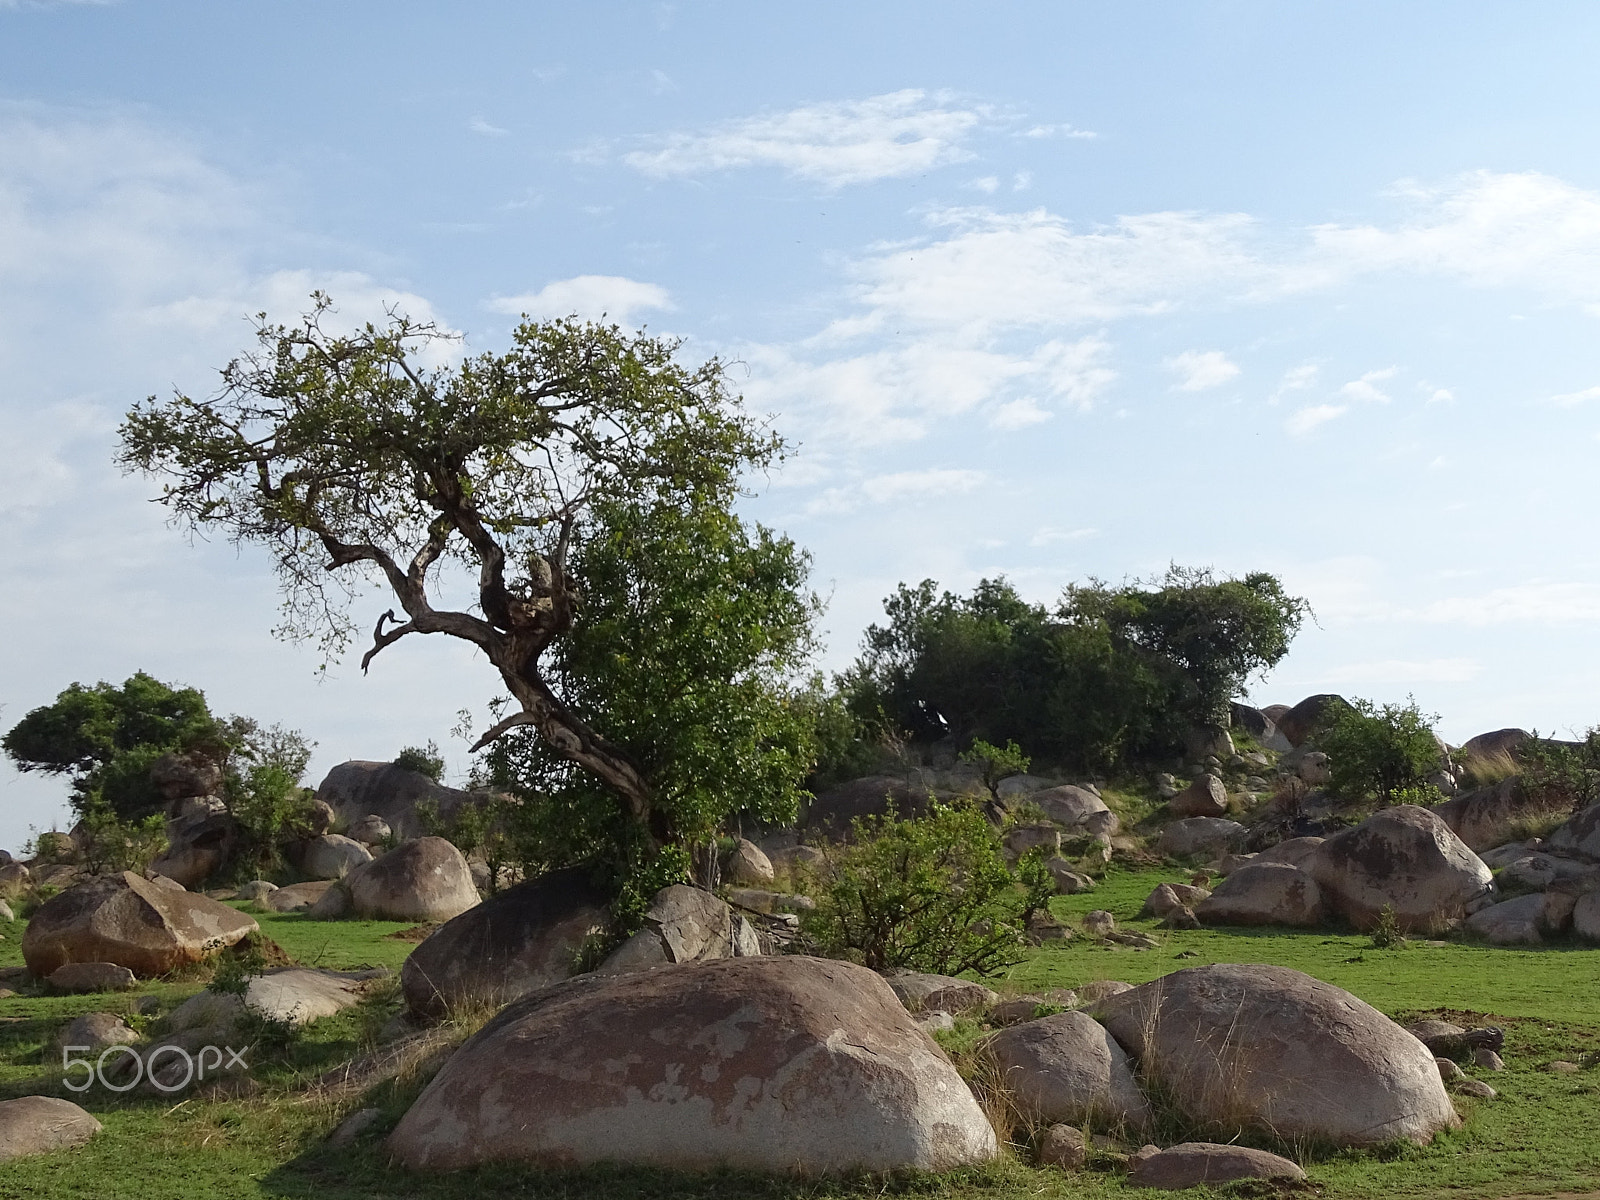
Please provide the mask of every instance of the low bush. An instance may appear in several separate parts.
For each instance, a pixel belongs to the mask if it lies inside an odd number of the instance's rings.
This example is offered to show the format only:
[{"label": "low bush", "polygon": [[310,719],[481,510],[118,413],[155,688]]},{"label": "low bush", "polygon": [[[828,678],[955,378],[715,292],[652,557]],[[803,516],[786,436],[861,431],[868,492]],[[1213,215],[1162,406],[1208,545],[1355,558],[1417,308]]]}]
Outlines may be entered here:
[{"label": "low bush", "polygon": [[997,832],[977,809],[966,803],[934,804],[925,817],[900,819],[892,810],[882,817],[860,817],[852,824],[853,842],[830,852],[819,879],[816,910],[805,919],[805,930],[822,952],[856,961],[876,970],[908,969],[953,975],[968,970],[990,975],[1023,957],[1028,920],[1044,906],[1054,887],[1043,869],[1014,873],[1007,866]]},{"label": "low bush", "polygon": [[1423,786],[1428,776],[1440,768],[1441,749],[1432,728],[1439,718],[1424,716],[1413,698],[1402,705],[1381,705],[1358,698],[1345,705],[1332,706],[1316,732],[1316,745],[1328,754],[1332,789],[1351,800],[1375,795],[1383,804],[1397,803],[1396,794]]}]

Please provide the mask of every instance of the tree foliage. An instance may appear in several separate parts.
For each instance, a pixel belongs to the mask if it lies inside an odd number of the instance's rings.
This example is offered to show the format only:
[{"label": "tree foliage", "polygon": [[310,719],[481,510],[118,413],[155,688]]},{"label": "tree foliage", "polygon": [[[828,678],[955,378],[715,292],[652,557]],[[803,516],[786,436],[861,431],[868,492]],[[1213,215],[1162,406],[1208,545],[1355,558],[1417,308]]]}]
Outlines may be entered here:
[{"label": "tree foliage", "polygon": [[1208,719],[1250,674],[1279,662],[1307,610],[1303,601],[1286,595],[1271,575],[1218,580],[1206,572],[1174,569],[1154,585],[1112,588],[1095,582],[1070,587],[1054,610],[1024,601],[1005,579],[982,580],[968,598],[939,590],[931,579],[913,588],[902,585],[884,602],[888,623],[868,628],[863,654],[838,680],[854,715],[865,728],[890,733],[911,727],[915,702],[926,700],[946,715],[958,740],[979,739],[999,746],[1014,739],[1041,758],[1077,769],[1104,770],[1169,756],[1181,747],[1187,725]]},{"label": "tree foliage", "polygon": [[[442,331],[400,316],[344,335],[324,329],[330,302],[317,295],[313,311],[295,328],[259,322],[258,349],[227,365],[216,396],[146,401],[122,425],[123,463],[165,478],[163,501],[179,521],[272,551],[286,598],[284,633],[342,648],[354,633],[349,600],[367,585],[388,589],[404,615],[382,614],[362,664],[405,636],[440,633],[470,642],[495,666],[511,703],[475,749],[520,729],[523,733],[491,762],[491,770],[543,788],[529,800],[574,813],[576,845],[632,839],[648,851],[701,834],[724,806],[761,793],[786,806],[805,739],[784,722],[771,675],[795,661],[810,612],[803,557],[785,540],[747,529],[732,513],[742,476],[781,457],[782,443],[743,412],[716,359],[691,368],[678,362],[679,342],[571,319],[519,325],[508,350],[442,361]],[[465,584],[474,602],[446,607],[452,587]]]},{"label": "tree foliage", "polygon": [[925,817],[900,819],[892,810],[884,816],[856,818],[851,843],[831,850],[816,892],[817,907],[805,920],[806,930],[829,955],[852,958],[876,970],[903,968],[951,975],[967,970],[990,975],[1021,958],[1029,918],[1043,906],[1052,888],[1047,873],[1032,871],[1028,888],[1007,867],[997,831],[978,810],[966,804],[933,805]]},{"label": "tree foliage", "polygon": [[1315,734],[1316,745],[1328,754],[1332,788],[1338,793],[1352,798],[1375,796],[1384,804],[1395,803],[1397,794],[1418,788],[1440,767],[1441,749],[1433,729],[1439,717],[1424,715],[1413,698],[1402,704],[1378,704],[1355,697],[1347,704],[1331,706]]},{"label": "tree foliage", "polygon": [[122,818],[141,819],[160,810],[164,800],[150,780],[150,767],[163,754],[198,749],[221,761],[227,753],[226,731],[210,713],[203,695],[198,689],[166,685],[141,670],[118,686],[103,682],[90,686],[73,682],[50,704],[32,710],[0,739],[0,744],[20,771],[72,776],[73,803],[82,813],[99,804]]}]

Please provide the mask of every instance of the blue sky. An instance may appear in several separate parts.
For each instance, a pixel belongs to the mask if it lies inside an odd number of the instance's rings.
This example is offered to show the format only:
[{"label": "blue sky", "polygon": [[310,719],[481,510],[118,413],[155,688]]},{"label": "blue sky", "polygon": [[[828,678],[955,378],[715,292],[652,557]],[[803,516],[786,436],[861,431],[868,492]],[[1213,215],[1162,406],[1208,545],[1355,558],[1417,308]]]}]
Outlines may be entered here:
[{"label": "blue sky", "polygon": [[[449,726],[494,693],[490,669],[459,646],[407,643],[362,677],[350,661],[319,683],[315,652],[271,639],[277,596],[259,555],[187,540],[164,526],[149,483],[112,468],[113,428],[130,402],[178,386],[204,392],[262,310],[287,319],[321,286],[355,319],[395,302],[495,349],[520,312],[599,314],[684,336],[689,356],[724,355],[747,399],[800,448],[748,508],[813,551],[816,584],[829,598],[827,667],[843,665],[894,583],[932,577],[960,590],[998,572],[1046,602],[1072,579],[1146,577],[1172,563],[1276,572],[1318,612],[1284,663],[1252,693],[1263,704],[1327,689],[1389,701],[1414,693],[1452,741],[1508,724],[1568,731],[1600,722],[1600,607],[1594,460],[1600,452],[1600,84],[1593,69],[1600,10],[1584,4],[750,4],[0,3],[0,550],[8,567],[0,594],[0,724],[9,724],[74,680],[121,679],[138,668],[204,688],[215,708],[299,726],[320,743],[312,775],[347,757],[381,757],[434,736],[463,770]],[[63,786],[0,769],[0,847],[64,816]]]}]

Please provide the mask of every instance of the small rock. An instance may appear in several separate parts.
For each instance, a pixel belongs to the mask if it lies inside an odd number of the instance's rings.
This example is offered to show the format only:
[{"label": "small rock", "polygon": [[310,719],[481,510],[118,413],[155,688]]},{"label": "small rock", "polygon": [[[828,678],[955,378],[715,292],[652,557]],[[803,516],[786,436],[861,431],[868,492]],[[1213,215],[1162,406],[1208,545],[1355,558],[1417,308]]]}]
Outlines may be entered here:
[{"label": "small rock", "polygon": [[129,1045],[139,1042],[140,1036],[123,1022],[121,1018],[109,1013],[95,1012],[77,1017],[62,1029],[55,1039],[56,1047],[68,1046],[98,1051],[113,1045]]},{"label": "small rock", "polygon": [[1465,1073],[1451,1058],[1437,1057],[1435,1061],[1439,1069],[1441,1080],[1448,1086],[1466,1078]]},{"label": "small rock", "polygon": [[750,840],[741,838],[737,842],[725,861],[723,868],[728,881],[736,886],[749,887],[764,887],[774,882],[775,874],[773,864],[766,854]]},{"label": "small rock", "polygon": [[1024,995],[1003,999],[989,1008],[988,1017],[992,1023],[1002,1025],[1014,1025],[1034,1020],[1039,1007],[1046,1002],[1043,997],[1036,995]]},{"label": "small rock", "polygon": [[1577,1064],[1563,1060],[1556,1060],[1548,1064],[1547,1071],[1557,1074],[1577,1074],[1581,1069]]},{"label": "small rock", "polygon": [[83,1145],[102,1129],[101,1124],[82,1108],[66,1100],[42,1096],[29,1096],[0,1102],[0,1161],[27,1155],[40,1154]]},{"label": "small rock", "polygon": [[1079,894],[1093,891],[1097,885],[1092,878],[1075,870],[1067,860],[1058,856],[1047,859],[1045,866],[1055,883],[1057,892],[1061,894]]},{"label": "small rock", "polygon": [[1133,1186],[1172,1190],[1179,1190],[1206,1184],[1217,1184],[1246,1179],[1283,1179],[1297,1182],[1305,1180],[1304,1172],[1294,1162],[1267,1152],[1240,1146],[1205,1143],[1184,1143],[1139,1160],[1134,1166],[1128,1180]]},{"label": "small rock", "polygon": [[1082,919],[1082,927],[1085,933],[1092,937],[1104,937],[1114,931],[1116,927],[1115,919],[1112,914],[1104,910],[1094,910],[1085,915]]},{"label": "small rock", "polygon": [[949,1013],[941,1010],[927,1013],[913,1018],[918,1027],[930,1034],[952,1030],[955,1024],[954,1017]]},{"label": "small rock", "polygon": [[1464,1078],[1452,1085],[1452,1090],[1460,1094],[1468,1095],[1487,1100],[1496,1098],[1498,1094],[1494,1088],[1482,1081],[1470,1078]]},{"label": "small rock", "polygon": [[1500,1055],[1494,1051],[1484,1047],[1479,1047],[1473,1051],[1473,1063],[1480,1068],[1498,1072],[1505,1070],[1505,1065]]},{"label": "small rock", "polygon": [[1075,988],[1081,1005],[1091,1006],[1118,994],[1132,990],[1132,985],[1117,980],[1095,980]]},{"label": "small rock", "polygon": [[1169,810],[1178,817],[1222,817],[1227,811],[1227,796],[1225,786],[1215,774],[1206,773],[1201,775],[1185,789],[1168,802]]},{"label": "small rock", "polygon": [[390,825],[378,814],[368,814],[353,822],[346,831],[348,837],[368,847],[381,845],[388,841],[393,835]]},{"label": "small rock", "polygon": [[1201,928],[1201,923],[1193,910],[1187,907],[1180,907],[1169,912],[1162,922],[1163,927],[1171,929],[1196,930]]},{"label": "small rock", "polygon": [[268,881],[257,879],[246,883],[238,889],[233,898],[241,901],[252,902],[259,901],[269,894],[278,890],[278,886]]},{"label": "small rock", "polygon": [[14,912],[4,900],[0,900],[0,919],[9,922],[15,920]]},{"label": "small rock", "polygon": [[1146,934],[1130,931],[1114,931],[1106,935],[1105,940],[1114,944],[1126,946],[1134,949],[1145,950],[1158,948],[1160,942]]},{"label": "small rock", "polygon": [[1161,1152],[1161,1147],[1147,1143],[1128,1156],[1129,1167],[1134,1167]]},{"label": "small rock", "polygon": [[328,1145],[335,1147],[349,1146],[370,1129],[381,1119],[382,1110],[378,1108],[364,1108],[350,1115],[335,1129],[328,1139]]},{"label": "small rock", "polygon": [[1087,1142],[1081,1130],[1065,1124],[1055,1124],[1048,1127],[1040,1137],[1037,1150],[1037,1159],[1040,1165],[1053,1166],[1068,1170],[1080,1169],[1087,1161],[1088,1149]]},{"label": "small rock", "polygon": [[10,988],[0,987],[0,999],[7,999],[16,997],[17,993]]},{"label": "small rock", "polygon": [[131,990],[137,986],[137,980],[132,970],[113,963],[96,962],[92,963],[68,963],[58,968],[47,978],[52,987],[62,991],[78,993]]}]

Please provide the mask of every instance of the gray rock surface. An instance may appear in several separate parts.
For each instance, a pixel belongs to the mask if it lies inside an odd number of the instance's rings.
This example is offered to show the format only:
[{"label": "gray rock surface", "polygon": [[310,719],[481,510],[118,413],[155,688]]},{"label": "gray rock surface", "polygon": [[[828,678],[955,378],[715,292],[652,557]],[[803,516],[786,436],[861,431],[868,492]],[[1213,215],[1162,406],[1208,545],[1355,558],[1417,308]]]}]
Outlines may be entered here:
[{"label": "gray rock surface", "polygon": [[1306,1138],[1362,1147],[1401,1138],[1421,1143],[1458,1122],[1430,1052],[1415,1037],[1348,992],[1285,967],[1222,964],[1183,970],[1102,1001],[1096,1015],[1189,1121],[1230,1138],[1246,1131],[1287,1139]]},{"label": "gray rock surface", "polygon": [[102,1130],[101,1124],[84,1109],[66,1100],[42,1096],[29,1096],[0,1102],[0,1161],[82,1146]]},{"label": "gray rock surface", "polygon": [[999,999],[995,992],[979,983],[939,974],[904,972],[886,976],[886,983],[910,1012],[944,1011],[957,1015],[989,1009]]},{"label": "gray rock surface", "polygon": [[1263,862],[1258,860],[1240,868],[1227,876],[1209,896],[1195,907],[1195,914],[1203,924],[1314,926],[1322,922],[1324,911],[1320,890],[1311,875],[1297,867],[1281,862]]},{"label": "gray rock surface", "polygon": [[1132,1186],[1166,1190],[1180,1190],[1205,1185],[1214,1185],[1248,1179],[1276,1180],[1298,1183],[1305,1181],[1305,1172],[1294,1162],[1266,1151],[1242,1146],[1190,1142],[1178,1145],[1151,1155],[1141,1157],[1130,1172],[1129,1182]]},{"label": "gray rock surface", "polygon": [[342,882],[349,896],[351,911],[361,918],[414,921],[446,921],[477,905],[480,899],[464,857],[456,847],[443,838],[429,836],[407,842],[351,872]]},{"label": "gray rock surface", "polygon": [[161,887],[131,872],[95,877],[51,898],[35,912],[24,934],[22,948],[29,968],[37,977],[47,977],[66,963],[113,962],[143,976],[161,975],[185,964],[198,962],[260,929],[255,920],[204,895]]},{"label": "gray rock surface", "polygon": [[576,869],[557,872],[507,888],[443,924],[415,948],[402,967],[401,981],[409,1011],[418,1018],[437,1019],[451,1008],[477,1004],[501,1005],[529,992],[569,978],[574,972],[579,949],[589,939],[603,934],[609,921],[606,895],[593,885],[587,871]]},{"label": "gray rock surface", "polygon": [[1221,818],[1227,813],[1227,791],[1220,778],[1208,772],[1202,774],[1169,801],[1167,806],[1174,815],[1185,818],[1202,817]]},{"label": "gray rock surface", "polygon": [[1101,1024],[1082,1012],[1068,1011],[1018,1024],[988,1037],[979,1050],[994,1060],[999,1084],[1009,1092],[1025,1119],[1031,1123],[1093,1124],[1143,1134],[1150,1126],[1154,1116],[1135,1079],[1126,1054]]},{"label": "gray rock surface", "polygon": [[465,805],[480,803],[485,798],[482,794],[446,787],[419,773],[402,768],[391,762],[352,760],[335,766],[317,788],[317,799],[327,804],[335,816],[347,825],[369,815],[379,816],[400,838],[416,838],[424,832],[416,810],[419,803],[428,802],[435,805],[439,819],[448,821]]},{"label": "gray rock surface", "polygon": [[266,893],[258,902],[262,907],[275,912],[293,912],[308,909],[317,903],[334,886],[331,880],[318,880],[289,885]]},{"label": "gray rock surface", "polygon": [[773,864],[766,854],[750,840],[740,838],[729,853],[723,868],[724,877],[731,885],[749,887],[765,887],[774,881],[775,873]]},{"label": "gray rock surface", "polygon": [[1384,907],[1391,907],[1403,929],[1432,933],[1463,917],[1469,904],[1489,892],[1493,874],[1435,813],[1417,806],[1401,805],[1381,810],[1362,824],[1329,837],[1310,860],[1309,869],[1328,908],[1361,930],[1372,927]]},{"label": "gray rock surface", "polygon": [[708,892],[685,885],[673,885],[658,891],[645,915],[643,927],[608,956],[594,973],[604,975],[632,973],[669,965],[741,956],[749,947],[740,945],[734,913],[725,902]]},{"label": "gray rock surface", "polygon": [[1157,841],[1157,852],[1172,858],[1216,857],[1238,847],[1247,833],[1244,826],[1234,821],[1218,818],[1197,817],[1177,820],[1165,826]]},{"label": "gray rock surface", "polygon": [[357,868],[373,861],[373,856],[364,844],[346,836],[335,834],[323,834],[301,843],[297,854],[300,871],[316,880],[335,880],[344,878]]},{"label": "gray rock surface", "polygon": [[[806,1174],[904,1169],[941,1170],[989,1160],[998,1152],[995,1134],[969,1090],[939,1048],[917,1027],[882,979],[864,968],[837,961],[785,956],[678,965],[618,978],[581,977],[513,1003],[454,1054],[387,1139],[390,1150],[405,1167],[449,1170],[497,1160],[568,1166],[604,1162],[686,1169],[716,1168]],[[627,1046],[629,1052],[596,1062],[596,1046]]]}]

